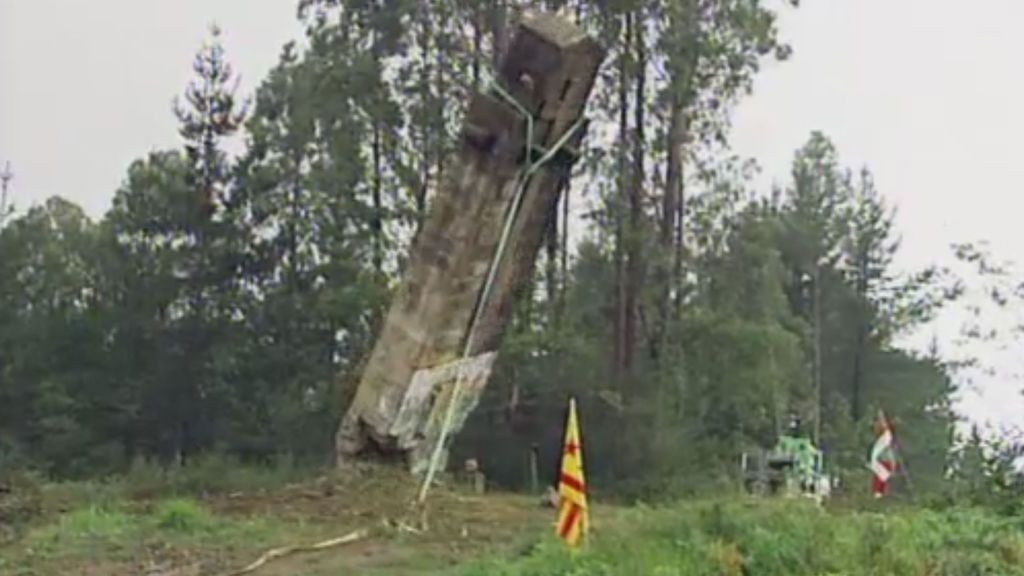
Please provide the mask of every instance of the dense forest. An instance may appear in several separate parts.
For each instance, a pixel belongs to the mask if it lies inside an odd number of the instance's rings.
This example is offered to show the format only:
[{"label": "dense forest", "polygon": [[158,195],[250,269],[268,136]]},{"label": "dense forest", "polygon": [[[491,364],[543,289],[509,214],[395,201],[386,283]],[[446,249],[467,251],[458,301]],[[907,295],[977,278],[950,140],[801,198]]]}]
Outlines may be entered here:
[{"label": "dense forest", "polygon": [[[0,217],[0,468],[31,467],[62,478],[115,474],[142,460],[187,467],[199,455],[217,454],[251,463],[327,465],[333,437],[417,230],[450,158],[466,96],[487,79],[518,12],[505,2],[466,0],[407,1],[301,0],[298,9],[306,37],[286,47],[251,99],[237,93],[234,73],[215,28],[194,59],[194,78],[174,105],[182,147],[151,152],[131,164],[105,215],[97,222],[60,197]],[[478,458],[492,481],[514,489],[528,485],[528,452],[537,443],[547,467],[554,467],[567,395],[579,398],[590,479],[595,492],[640,495],[675,493],[715,486],[735,475],[741,450],[772,444],[794,413],[819,437],[831,467],[867,488],[866,456],[879,408],[891,417],[915,491],[939,490],[955,466],[954,366],[939,354],[899,349],[896,339],[925,323],[961,290],[940,268],[900,273],[892,265],[899,243],[893,212],[866,167],[847,166],[827,134],[813,133],[793,155],[790,181],[775,190],[755,188],[756,164],[729,150],[730,115],[764,64],[791,53],[776,29],[777,17],[797,4],[756,0],[576,1],[543,3],[570,16],[604,42],[609,53],[595,89],[587,149],[550,225],[531,289],[517,310],[487,395],[456,444],[459,456]],[[245,150],[231,157],[226,143],[241,138]],[[963,259],[982,258],[964,247]]]}]

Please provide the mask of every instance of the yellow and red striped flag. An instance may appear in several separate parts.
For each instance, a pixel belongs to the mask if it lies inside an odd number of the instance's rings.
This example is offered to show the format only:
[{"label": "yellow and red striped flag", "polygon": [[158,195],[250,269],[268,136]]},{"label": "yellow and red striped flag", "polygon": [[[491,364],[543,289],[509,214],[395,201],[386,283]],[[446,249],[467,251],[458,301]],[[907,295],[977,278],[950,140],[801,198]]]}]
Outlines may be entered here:
[{"label": "yellow and red striped flag", "polygon": [[576,410],[575,398],[570,398],[569,411],[566,427],[564,444],[561,462],[561,469],[558,486],[559,500],[559,510],[555,533],[570,546],[577,547],[586,537],[589,519],[580,435]]}]

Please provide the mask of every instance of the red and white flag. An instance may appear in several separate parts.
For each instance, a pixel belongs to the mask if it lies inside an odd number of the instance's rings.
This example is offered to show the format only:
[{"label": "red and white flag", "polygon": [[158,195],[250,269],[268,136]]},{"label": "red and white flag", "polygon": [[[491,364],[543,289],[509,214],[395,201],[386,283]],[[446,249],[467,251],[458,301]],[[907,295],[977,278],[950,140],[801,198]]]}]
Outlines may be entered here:
[{"label": "red and white flag", "polygon": [[872,448],[869,466],[873,472],[872,489],[876,498],[882,497],[887,491],[888,482],[896,468],[895,453],[893,449],[893,435],[892,430],[883,412],[879,411],[879,416],[876,429],[878,436]]}]

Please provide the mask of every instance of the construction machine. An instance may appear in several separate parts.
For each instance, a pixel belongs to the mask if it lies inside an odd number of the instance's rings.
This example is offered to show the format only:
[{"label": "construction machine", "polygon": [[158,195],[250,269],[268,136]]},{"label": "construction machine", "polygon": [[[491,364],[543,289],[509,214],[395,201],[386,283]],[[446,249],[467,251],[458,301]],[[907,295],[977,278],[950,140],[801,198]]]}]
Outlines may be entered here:
[{"label": "construction machine", "polygon": [[825,471],[823,452],[800,430],[799,419],[793,418],[788,433],[780,435],[773,449],[745,452],[741,456],[741,466],[744,489],[751,494],[761,496],[809,497],[820,504],[830,496],[833,480]]}]

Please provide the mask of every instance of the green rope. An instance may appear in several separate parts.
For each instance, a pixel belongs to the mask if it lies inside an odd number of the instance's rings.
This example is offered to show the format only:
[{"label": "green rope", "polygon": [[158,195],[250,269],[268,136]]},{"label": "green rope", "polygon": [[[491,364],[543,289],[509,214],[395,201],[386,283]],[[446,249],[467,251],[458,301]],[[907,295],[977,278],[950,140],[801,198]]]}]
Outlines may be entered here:
[{"label": "green rope", "polygon": [[469,356],[475,340],[476,330],[481,315],[486,306],[513,224],[518,214],[522,196],[525,192],[528,183],[533,174],[552,159],[568,142],[571,137],[580,129],[583,123],[582,118],[573,124],[536,162],[530,162],[533,150],[534,119],[531,113],[519,102],[507,92],[492,78],[488,76],[485,80],[495,92],[516,109],[526,121],[527,140],[525,145],[527,166],[517,174],[516,190],[509,210],[506,216],[498,245],[492,259],[481,297],[476,306],[470,326],[450,400],[446,410],[440,433],[429,463],[427,471],[419,493],[418,502],[424,502],[437,470],[447,437],[450,431],[455,408],[460,398],[464,378],[465,362]]}]

